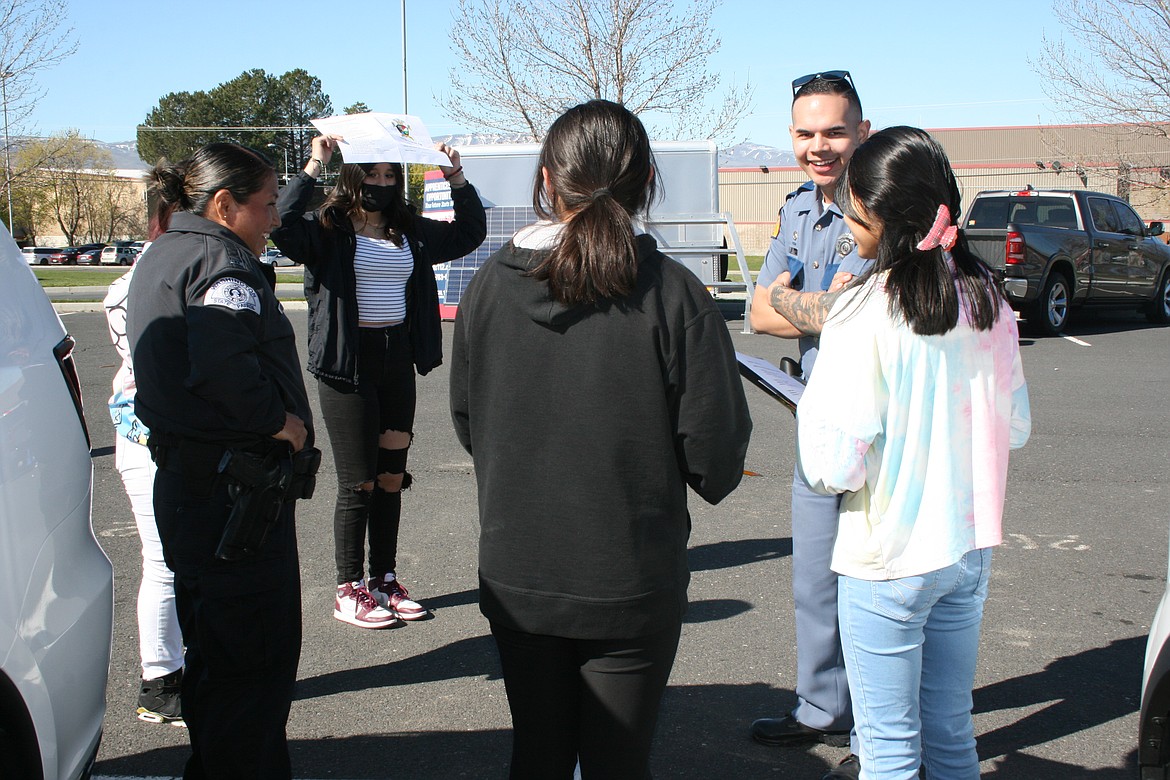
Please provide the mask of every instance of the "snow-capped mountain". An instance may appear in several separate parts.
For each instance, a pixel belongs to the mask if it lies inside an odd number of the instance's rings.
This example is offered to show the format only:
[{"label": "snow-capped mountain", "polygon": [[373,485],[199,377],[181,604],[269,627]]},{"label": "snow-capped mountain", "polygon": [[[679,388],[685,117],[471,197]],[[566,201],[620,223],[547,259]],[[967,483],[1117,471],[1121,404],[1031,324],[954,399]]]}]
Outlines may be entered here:
[{"label": "snow-capped mountain", "polygon": [[719,149],[719,168],[796,167],[795,157],[790,149],[781,149],[746,141],[724,149]]}]

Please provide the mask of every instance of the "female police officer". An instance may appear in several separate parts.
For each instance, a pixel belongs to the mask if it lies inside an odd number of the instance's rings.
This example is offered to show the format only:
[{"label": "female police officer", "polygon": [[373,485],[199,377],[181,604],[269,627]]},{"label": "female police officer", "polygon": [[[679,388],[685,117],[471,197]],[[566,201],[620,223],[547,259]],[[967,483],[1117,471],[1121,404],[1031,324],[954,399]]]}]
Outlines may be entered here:
[{"label": "female police officer", "polygon": [[[264,542],[224,553],[221,543],[249,488],[233,475],[232,461],[276,465],[312,443],[310,412],[291,327],[256,257],[265,249],[267,232],[277,226],[277,184],[273,166],[262,154],[235,144],[214,142],[176,165],[161,161],[151,172],[152,188],[171,215],[166,231],[151,247],[151,261],[138,270],[131,285],[127,321],[138,385],[137,412],[151,430],[150,445],[159,468],[154,490],[156,517],[166,561],[174,573],[180,625],[187,650],[181,700],[193,750],[184,775],[186,779],[210,777],[289,778],[291,774],[285,731],[292,698],[301,641],[301,602],[292,499],[261,484],[267,507]],[[288,473],[280,464],[270,472]]]}]

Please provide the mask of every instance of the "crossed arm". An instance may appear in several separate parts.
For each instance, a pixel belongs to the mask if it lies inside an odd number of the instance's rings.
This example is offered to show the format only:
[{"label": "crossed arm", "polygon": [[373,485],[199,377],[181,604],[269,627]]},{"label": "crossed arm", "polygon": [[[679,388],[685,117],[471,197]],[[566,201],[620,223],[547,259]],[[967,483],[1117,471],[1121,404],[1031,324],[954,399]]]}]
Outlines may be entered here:
[{"label": "crossed arm", "polygon": [[804,335],[816,336],[820,334],[828,314],[840,293],[853,277],[847,273],[838,273],[834,278],[829,291],[801,292],[790,287],[790,276],[786,271],[768,288],[756,287],[751,314],[752,325],[757,331],[787,338],[794,338]]}]

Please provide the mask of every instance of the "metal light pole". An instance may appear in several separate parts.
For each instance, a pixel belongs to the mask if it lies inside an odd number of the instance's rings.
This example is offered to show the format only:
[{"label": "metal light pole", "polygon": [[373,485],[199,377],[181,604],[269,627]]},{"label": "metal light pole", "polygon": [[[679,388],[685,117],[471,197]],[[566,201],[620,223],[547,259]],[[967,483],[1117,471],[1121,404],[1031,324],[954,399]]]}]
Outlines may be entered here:
[{"label": "metal light pole", "polygon": [[402,73],[403,105],[404,113],[409,113],[408,102],[407,61],[407,29],[406,6],[406,0],[400,0],[402,23]]},{"label": "metal light pole", "polygon": [[8,225],[10,234],[14,233],[11,185],[11,175],[9,131],[6,90],[7,80],[14,75],[11,71],[5,71],[0,74],[0,91],[2,95],[4,130],[5,182],[5,186],[7,197]]},{"label": "metal light pole", "polygon": [[[402,62],[403,113],[408,114],[407,54],[407,33],[406,0],[400,0],[401,16]],[[404,180],[403,184],[404,198],[409,202],[410,192],[409,167],[407,163],[403,162],[402,167]]]}]

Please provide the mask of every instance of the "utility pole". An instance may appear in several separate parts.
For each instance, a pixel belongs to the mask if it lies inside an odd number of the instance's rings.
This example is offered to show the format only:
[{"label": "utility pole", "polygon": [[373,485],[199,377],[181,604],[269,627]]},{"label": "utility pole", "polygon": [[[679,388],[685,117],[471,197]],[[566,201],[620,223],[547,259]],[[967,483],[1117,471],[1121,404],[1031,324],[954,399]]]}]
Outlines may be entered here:
[{"label": "utility pole", "polygon": [[[407,60],[407,33],[406,0],[400,0],[401,14],[402,65],[403,114],[409,114],[408,101]],[[404,192],[404,198],[409,201],[410,190],[409,165],[404,161],[402,167],[404,180],[403,184]]]}]

